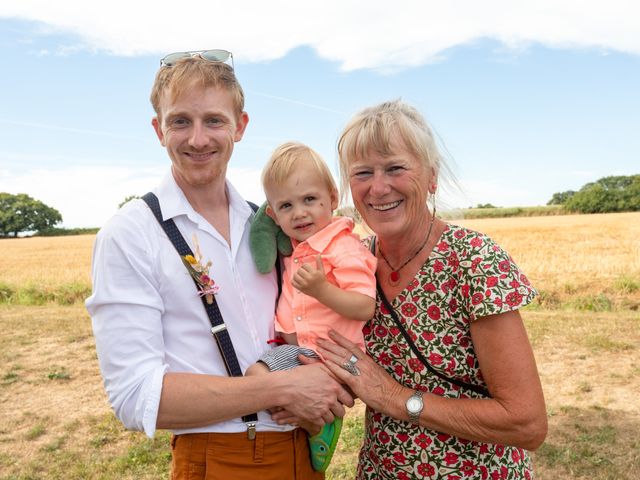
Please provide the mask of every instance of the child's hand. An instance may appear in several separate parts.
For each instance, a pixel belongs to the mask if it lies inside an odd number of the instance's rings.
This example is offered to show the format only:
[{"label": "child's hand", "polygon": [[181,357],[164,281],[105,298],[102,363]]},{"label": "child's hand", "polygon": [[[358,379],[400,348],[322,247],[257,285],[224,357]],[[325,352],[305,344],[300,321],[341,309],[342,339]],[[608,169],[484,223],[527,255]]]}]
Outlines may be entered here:
[{"label": "child's hand", "polygon": [[312,264],[303,264],[295,273],[292,280],[292,286],[302,292],[315,298],[317,298],[322,295],[323,291],[328,283],[325,274],[321,256],[319,253],[316,258],[316,264],[315,268]]}]

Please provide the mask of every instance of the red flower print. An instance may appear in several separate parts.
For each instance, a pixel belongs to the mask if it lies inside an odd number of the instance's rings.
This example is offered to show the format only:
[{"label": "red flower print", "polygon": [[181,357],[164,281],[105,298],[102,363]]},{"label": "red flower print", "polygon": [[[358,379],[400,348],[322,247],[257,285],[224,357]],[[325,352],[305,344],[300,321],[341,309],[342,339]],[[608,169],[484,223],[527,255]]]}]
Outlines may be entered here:
[{"label": "red flower print", "polygon": [[481,474],[481,480],[487,480],[488,478],[488,469],[483,465],[479,466],[479,467]]},{"label": "red flower print", "polygon": [[405,463],[406,461],[406,457],[400,452],[396,452],[392,454],[396,463],[401,465]]},{"label": "red flower print", "polygon": [[446,454],[444,459],[448,466],[456,463],[458,462],[458,455],[452,452],[450,452]]},{"label": "red flower print", "polygon": [[493,302],[496,306],[501,307],[503,304],[502,299],[500,297],[496,297]]},{"label": "red flower print", "polygon": [[455,369],[456,363],[455,359],[453,358],[452,357],[449,361],[449,362],[446,369],[447,371],[451,372]]},{"label": "red flower print", "polygon": [[458,239],[464,238],[465,234],[464,230],[460,229],[461,230],[457,230],[454,232],[454,236],[457,240]]},{"label": "red flower print", "polygon": [[423,332],[421,335],[423,339],[427,341],[431,341],[434,340],[435,336],[434,332],[428,331],[427,332]]},{"label": "red flower print", "polygon": [[483,298],[483,294],[481,292],[477,292],[473,294],[472,299],[472,303],[473,305],[477,305],[482,302]]},{"label": "red flower print", "polygon": [[494,471],[491,472],[491,479],[494,480],[500,480],[500,474],[499,472],[494,470]]},{"label": "red flower print", "polygon": [[435,473],[435,468],[431,465],[427,463],[423,463],[417,466],[417,473],[423,477],[432,477]]},{"label": "red flower print", "polygon": [[414,304],[406,303],[402,305],[401,310],[404,316],[407,317],[411,317],[415,316],[417,312],[417,308]]},{"label": "red flower print", "polygon": [[513,279],[509,284],[509,286],[515,289],[517,289],[520,285],[520,284],[517,280]]},{"label": "red flower print", "polygon": [[465,284],[464,286],[463,284],[461,291],[462,289],[462,294],[465,298],[469,296],[470,286]]},{"label": "red flower print", "polygon": [[470,339],[468,337],[464,336],[459,339],[459,344],[464,348],[468,347]]},{"label": "red flower print", "polygon": [[428,357],[431,364],[436,366],[442,364],[443,359],[442,356],[434,352],[431,352]]},{"label": "red flower print", "polygon": [[397,435],[396,433],[396,437],[401,443],[405,443],[409,438],[409,435],[405,433],[398,433]]},{"label": "red flower print", "polygon": [[479,237],[475,237],[473,238],[472,238],[470,242],[469,242],[472,247],[477,248],[481,247],[483,242],[482,243],[482,239]]},{"label": "red flower print", "polygon": [[525,471],[525,480],[531,480],[531,477],[529,471],[527,471],[529,470]]},{"label": "red flower print", "polygon": [[466,460],[462,462],[461,470],[464,476],[467,477],[474,475],[475,471],[477,470],[477,466],[471,461],[470,460]]},{"label": "red flower print", "polygon": [[491,288],[496,286],[498,283],[498,278],[494,276],[489,276],[491,277],[487,277],[486,283],[487,287]]},{"label": "red flower print", "polygon": [[459,261],[457,255],[453,252],[447,259],[447,263],[450,265],[453,270],[457,270],[459,266]]},{"label": "red flower print", "polygon": [[369,335],[371,332],[371,326],[370,328],[369,323],[367,323],[363,328],[363,334],[365,337]]},{"label": "red flower print", "polygon": [[503,260],[498,263],[498,267],[500,271],[504,272],[508,272],[510,268],[510,262],[507,260]]},{"label": "red flower print", "polygon": [[427,292],[435,292],[436,290],[436,288],[434,284],[430,282],[431,283],[427,283],[424,287],[424,290]]},{"label": "red flower print", "polygon": [[454,298],[452,298],[449,303],[449,310],[451,313],[455,313],[458,309],[458,303],[456,299]]},{"label": "red flower print", "polygon": [[398,472],[397,475],[398,480],[411,480],[407,473],[403,472]]},{"label": "red flower print", "polygon": [[452,344],[453,342],[453,337],[450,335],[444,335],[446,336],[442,337],[442,342],[443,344],[448,346]]},{"label": "red flower print", "polygon": [[446,442],[451,436],[447,434],[443,433],[438,433],[436,437],[439,440],[442,442]]},{"label": "red flower print", "polygon": [[439,307],[435,305],[432,305],[427,308],[427,313],[429,317],[430,318],[435,321],[439,320],[441,315],[441,312]]},{"label": "red flower print", "polygon": [[[397,357],[398,356],[401,354],[401,351],[398,345],[393,345],[390,349],[392,354]],[[397,335],[397,334],[398,333],[394,334]]]},{"label": "red flower print", "polygon": [[522,283],[526,286],[530,286],[530,282],[526,275],[524,274],[520,274],[520,279]]},{"label": "red flower print", "polygon": [[387,352],[381,352],[377,357],[378,361],[376,362],[382,365],[390,365],[391,363],[391,358],[388,354]]},{"label": "red flower print", "polygon": [[441,272],[444,268],[444,264],[439,260],[436,260],[434,263],[433,268],[436,273],[437,273]]},{"label": "red flower print", "polygon": [[408,363],[411,370],[415,372],[419,372],[423,371],[425,367],[424,367],[423,363],[420,360],[413,358],[411,359],[410,359]]},{"label": "red flower print", "polygon": [[432,443],[432,439],[428,436],[423,433],[421,433],[415,438],[415,442],[419,447],[423,449],[427,447]]},{"label": "red flower print", "polygon": [[375,335],[378,337],[385,337],[387,334],[387,330],[385,327],[378,325],[375,329]]},{"label": "red flower print", "polygon": [[389,313],[389,311],[384,304],[383,302],[379,307],[382,314],[384,315],[388,315]]},{"label": "red flower print", "polygon": [[522,301],[523,296],[517,292],[510,292],[505,299],[506,302],[509,306],[514,307],[520,304]]},{"label": "red flower print", "polygon": [[472,355],[468,355],[466,358],[466,362],[469,367],[473,368],[475,364],[475,359]]},{"label": "red flower print", "polygon": [[502,457],[504,453],[504,446],[500,444],[496,444],[495,447],[495,453],[497,457]]},{"label": "red flower print", "polygon": [[384,444],[389,443],[390,439],[389,435],[385,432],[383,431],[379,433],[378,438],[379,441]]},{"label": "red flower print", "polygon": [[479,451],[481,454],[486,454],[489,452],[489,448],[487,444],[486,443],[482,443],[480,446]]},{"label": "red flower print", "polygon": [[508,469],[505,467],[507,466],[501,466],[500,469],[500,477],[502,480],[506,480],[508,477]]},{"label": "red flower print", "polygon": [[442,241],[443,242],[438,243],[436,248],[440,251],[444,251],[448,249],[448,245],[446,242]]},{"label": "red flower print", "polygon": [[394,370],[395,374],[399,377],[402,377],[404,373],[404,368],[400,365],[396,365],[394,368]]},{"label": "red flower print", "polygon": [[443,396],[445,392],[445,391],[442,387],[438,386],[431,391],[431,393],[432,393],[439,396]]},{"label": "red flower print", "polygon": [[394,467],[390,458],[385,458],[382,462],[383,468],[388,471],[392,471]]},{"label": "red flower print", "polygon": [[485,293],[485,295],[487,298],[490,297],[492,292],[490,291],[492,290],[486,290]]}]

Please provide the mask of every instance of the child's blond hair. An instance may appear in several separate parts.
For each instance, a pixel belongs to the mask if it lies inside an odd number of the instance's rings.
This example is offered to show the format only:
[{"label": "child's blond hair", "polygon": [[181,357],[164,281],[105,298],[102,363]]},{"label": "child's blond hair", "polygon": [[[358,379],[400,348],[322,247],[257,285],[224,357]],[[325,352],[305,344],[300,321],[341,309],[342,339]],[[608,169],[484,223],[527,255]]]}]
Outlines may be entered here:
[{"label": "child's blond hair", "polygon": [[330,171],[323,159],[316,151],[304,144],[296,142],[286,142],[275,149],[263,170],[261,179],[265,193],[267,193],[270,186],[278,186],[283,184],[302,163],[312,170],[308,173],[319,175],[330,193],[337,195],[338,190],[336,184]]}]

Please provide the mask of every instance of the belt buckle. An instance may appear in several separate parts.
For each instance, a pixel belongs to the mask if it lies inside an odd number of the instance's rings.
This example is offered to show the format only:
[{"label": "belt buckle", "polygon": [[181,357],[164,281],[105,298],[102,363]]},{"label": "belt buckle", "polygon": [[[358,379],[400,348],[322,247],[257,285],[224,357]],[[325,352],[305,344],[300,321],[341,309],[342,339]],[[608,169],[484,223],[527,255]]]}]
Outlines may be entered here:
[{"label": "belt buckle", "polygon": [[251,440],[255,440],[256,436],[256,423],[258,422],[247,422],[247,431],[248,439]]}]

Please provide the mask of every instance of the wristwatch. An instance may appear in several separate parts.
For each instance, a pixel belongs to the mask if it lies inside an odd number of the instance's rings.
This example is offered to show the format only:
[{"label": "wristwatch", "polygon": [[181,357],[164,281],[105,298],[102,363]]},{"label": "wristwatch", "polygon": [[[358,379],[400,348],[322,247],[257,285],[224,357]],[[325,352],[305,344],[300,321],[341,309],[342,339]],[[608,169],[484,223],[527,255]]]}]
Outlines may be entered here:
[{"label": "wristwatch", "polygon": [[423,391],[417,390],[408,398],[406,402],[406,407],[409,418],[412,422],[417,423],[419,419],[421,413],[424,407],[423,398]]}]

